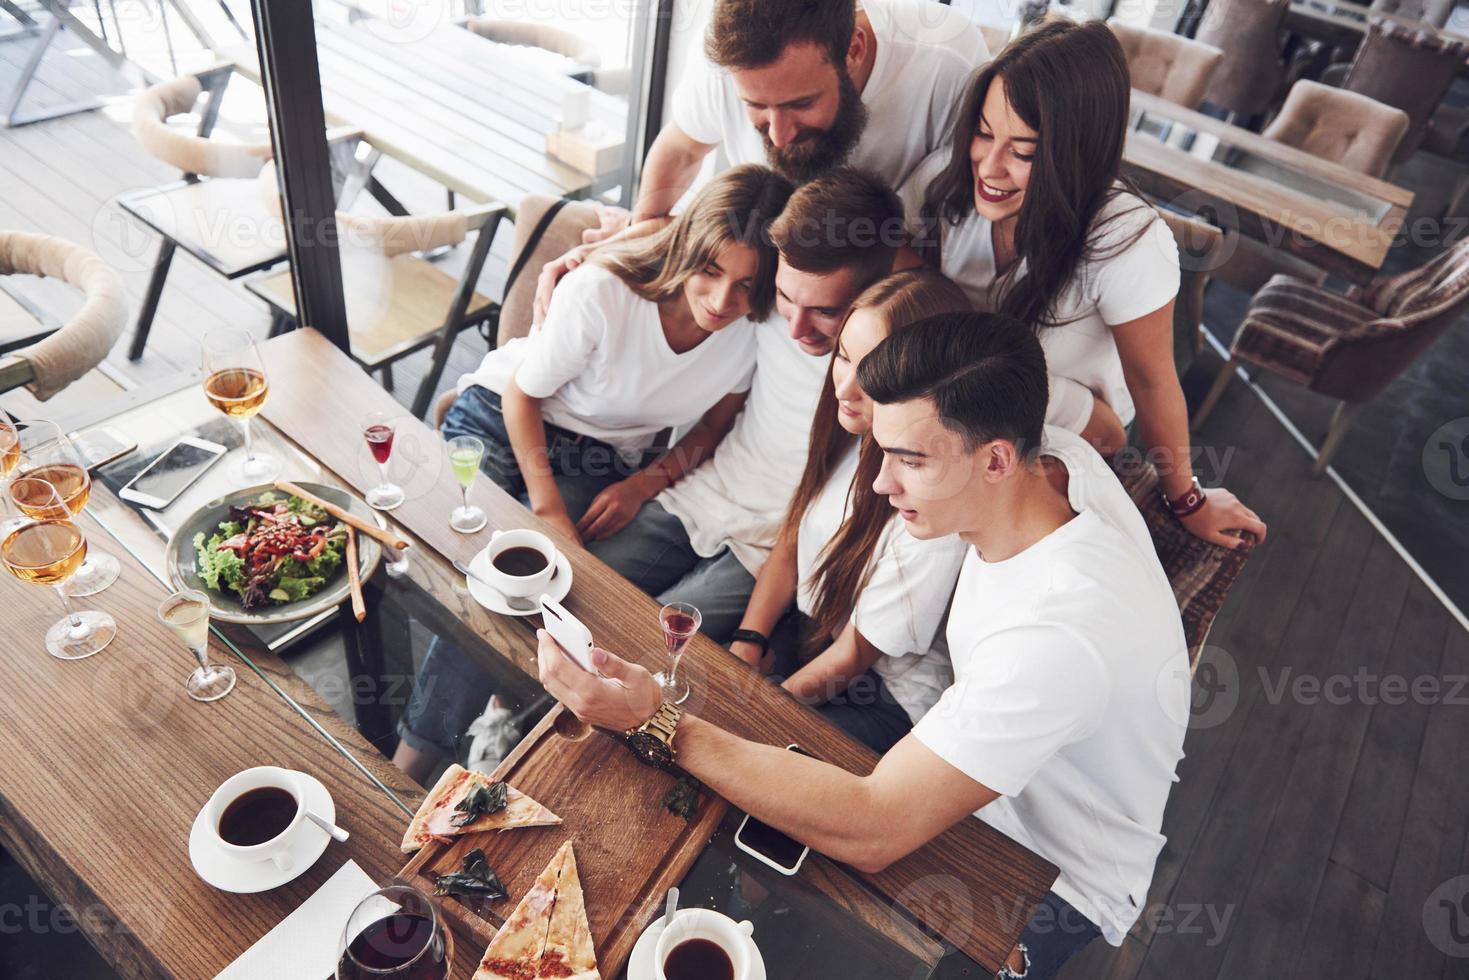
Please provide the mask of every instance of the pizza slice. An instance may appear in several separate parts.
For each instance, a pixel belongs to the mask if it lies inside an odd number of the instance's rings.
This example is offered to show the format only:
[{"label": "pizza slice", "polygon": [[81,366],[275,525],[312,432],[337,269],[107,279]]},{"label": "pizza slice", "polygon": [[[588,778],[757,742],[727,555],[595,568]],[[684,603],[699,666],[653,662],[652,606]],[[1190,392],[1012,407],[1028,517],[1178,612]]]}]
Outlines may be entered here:
[{"label": "pizza slice", "polygon": [[556,897],[556,888],[571,845],[567,843],[558,852],[496,934],[482,958],[473,980],[535,980],[537,967],[546,946],[548,932]]},{"label": "pizza slice", "polygon": [[505,803],[504,808],[474,816],[465,823],[460,823],[470,812],[460,807],[472,793],[493,795],[498,792],[495,781],[483,774],[467,770],[456,764],[451,764],[425,798],[409,825],[400,847],[405,852],[416,851],[430,840],[483,831],[555,825],[562,823],[561,819],[544,806],[512,787],[505,786]]},{"label": "pizza slice", "polygon": [[546,943],[534,976],[538,978],[564,978],[568,980],[600,980],[579,874],[571,841],[562,848],[566,855],[559,880]]}]

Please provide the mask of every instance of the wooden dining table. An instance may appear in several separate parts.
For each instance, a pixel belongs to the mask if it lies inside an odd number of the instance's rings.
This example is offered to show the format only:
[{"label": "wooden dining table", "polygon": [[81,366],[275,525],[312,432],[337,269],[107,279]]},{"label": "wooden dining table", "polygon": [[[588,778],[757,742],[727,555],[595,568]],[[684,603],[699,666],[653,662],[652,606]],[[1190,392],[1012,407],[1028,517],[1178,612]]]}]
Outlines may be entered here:
[{"label": "wooden dining table", "polygon": [[[381,884],[405,865],[397,844],[424,791],[387,762],[395,719],[416,676],[411,648],[426,631],[458,648],[513,701],[551,707],[537,680],[533,621],[494,613],[473,600],[450,562],[475,556],[496,528],[533,527],[553,536],[575,573],[566,608],[588,625],[599,643],[652,667],[663,654],[656,603],[576,544],[560,536],[487,480],[476,481],[469,497],[490,515],[486,529],[466,536],[451,529],[446,516],[462,497],[439,436],[410,415],[319,333],[306,329],[274,338],[260,347],[271,385],[255,444],[281,456],[286,478],[324,483],[360,495],[381,478],[359,433],[363,414],[380,408],[396,417],[394,453],[408,500],[388,517],[412,545],[403,575],[380,568],[367,582],[367,621],[334,611],[287,634],[215,622],[210,652],[241,675],[236,691],[213,705],[191,702],[182,690],[190,659],[155,616],[167,589],[167,538],[225,471],[218,466],[169,509],[137,510],[115,494],[116,485],[180,436],[194,434],[239,444],[228,421],[213,414],[196,383],[161,387],[156,398],[97,413],[111,429],[141,444],[138,452],[94,473],[92,501],[80,520],[92,547],[118,555],[125,569],[118,583],[82,603],[111,612],[120,628],[110,647],[86,661],[62,662],[46,656],[40,636],[62,611],[53,593],[6,577],[0,583],[11,650],[0,662],[0,686],[10,700],[0,740],[0,841],[54,898],[78,910],[81,930],[125,977],[211,977],[302,902],[349,857]],[[814,854],[794,879],[772,874],[730,845],[733,814],[677,868],[686,896],[755,918],[770,977],[927,977],[948,957],[966,975],[993,974],[1009,954],[1035,905],[1055,880],[1056,867],[971,817],[882,872],[862,873]],[[298,769],[320,778],[334,797],[339,822],[352,833],[293,883],[244,897],[214,890],[195,875],[188,859],[188,829],[215,786],[235,771],[263,763]],[[869,772],[877,756],[700,635],[683,661],[699,714],[737,734],[769,744],[797,743],[833,765]],[[602,914],[639,931],[657,915],[661,892]],[[467,980],[482,948],[460,939],[456,979]],[[620,976],[624,964],[602,947],[604,977]],[[598,777],[587,772],[577,792],[599,794]],[[540,869],[502,868],[508,882]],[[599,899],[589,877],[589,909]]]},{"label": "wooden dining table", "polygon": [[1413,202],[1413,192],[1134,88],[1131,95],[1132,119],[1124,150],[1124,173],[1150,196],[1175,209],[1198,214],[1227,231],[1237,231],[1359,284],[1368,282],[1379,272]]}]

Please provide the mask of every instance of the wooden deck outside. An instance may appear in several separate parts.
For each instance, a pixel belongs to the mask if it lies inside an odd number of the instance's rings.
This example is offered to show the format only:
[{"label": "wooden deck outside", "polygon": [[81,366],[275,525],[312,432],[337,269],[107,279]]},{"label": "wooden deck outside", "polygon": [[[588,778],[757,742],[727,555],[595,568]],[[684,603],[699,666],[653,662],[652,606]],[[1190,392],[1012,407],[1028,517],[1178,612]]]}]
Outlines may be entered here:
[{"label": "wooden deck outside", "polygon": [[[1469,672],[1469,637],[1336,486],[1309,478],[1309,461],[1261,402],[1236,383],[1198,440],[1224,464],[1203,474],[1223,481],[1269,519],[1271,540],[1257,552],[1215,626],[1201,677],[1198,721],[1166,813],[1167,839],[1144,918],[1119,950],[1096,943],[1062,974],[1069,979],[1460,977],[1469,945],[1451,946],[1450,920],[1439,918],[1438,946],[1423,925],[1425,904],[1439,886],[1469,872],[1466,838],[1469,791],[1460,762],[1469,737],[1469,692],[1456,686]],[[109,202],[119,193],[176,179],[177,174],[142,153],[128,132],[122,111],[99,111],[0,132],[0,228],[44,231],[90,245],[120,269],[135,309],[146,284],[154,247]],[[145,357],[129,363],[120,344],[108,364],[123,382],[147,385],[194,367],[197,336],[211,326],[245,326],[265,335],[269,318],[260,302],[182,255],[175,262]],[[94,58],[49,58],[35,89],[38,101],[67,99],[105,86]],[[442,207],[440,192],[411,175],[384,170],[383,177],[412,209]],[[62,317],[77,304],[68,290],[47,281],[21,281],[24,295]],[[482,357],[485,345],[471,332],[458,340],[443,386]],[[397,371],[397,397],[409,400],[428,358],[420,354]],[[505,264],[505,233],[479,287],[498,297]],[[20,46],[0,42],[0,89],[19,70]],[[84,396],[74,388],[47,405],[62,420],[82,411]],[[1433,678],[1434,696],[1413,697],[1417,678]],[[1431,914],[1452,915],[1454,910],[1429,902]],[[78,942],[50,936],[36,943]]]}]

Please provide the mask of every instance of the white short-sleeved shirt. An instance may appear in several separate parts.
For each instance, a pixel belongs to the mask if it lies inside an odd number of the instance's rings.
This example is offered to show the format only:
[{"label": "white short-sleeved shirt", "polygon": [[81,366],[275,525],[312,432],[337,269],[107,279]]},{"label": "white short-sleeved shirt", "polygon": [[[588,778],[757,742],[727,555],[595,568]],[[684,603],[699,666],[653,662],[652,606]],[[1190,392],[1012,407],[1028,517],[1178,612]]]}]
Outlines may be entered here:
[{"label": "white short-sleeved shirt", "polygon": [[709,336],[689,351],[677,353],[668,345],[656,304],[637,295],[611,271],[594,262],[582,265],[559,282],[542,327],[528,337],[518,338],[488,353],[477,370],[460,378],[459,391],[478,384],[502,395],[511,376],[524,393],[540,400],[544,420],[568,430],[596,438],[624,451],[645,449],[663,428],[694,423],[726,394],[749,390],[754,369],[757,326],[742,318]]},{"label": "white short-sleeved shirt", "polygon": [[1159,829],[1180,758],[1190,709],[1190,668],[1178,609],[1141,514],[1104,461],[1076,435],[1047,426],[1044,452],[1061,460],[1069,471],[1069,501],[1077,516],[1026,550],[1004,561],[987,562],[971,550],[965,559],[946,629],[956,682],[913,730],[916,737],[948,763],[1002,796],[975,815],[1052,862],[1061,870],[1054,891],[1100,927],[1108,942],[1118,946],[1144,906],[1157,856],[1165,841]]},{"label": "white short-sleeved shirt", "polygon": [[[923,541],[908,534],[900,516],[893,514],[874,548],[870,576],[856,602],[851,621],[866,640],[883,652],[872,668],[912,721],[917,722],[939,699],[954,677],[940,629],[967,549],[957,535]],[[814,604],[815,571],[824,551],[848,516],[859,457],[859,447],[856,440],[802,516],[797,536],[797,607],[809,616]]]},{"label": "white short-sleeved shirt", "polygon": [[756,366],[750,397],[729,432],[719,444],[712,457],[654,499],[681,521],[696,553],[711,558],[727,546],[751,575],[757,575],[778,532],[806,462],[811,423],[831,356],[807,355],[791,337],[786,318],[775,315],[756,330]]},{"label": "white short-sleeved shirt", "polygon": [[[1096,220],[1102,228],[1093,247],[1101,258],[1083,261],[1056,304],[1057,325],[1039,328],[1049,375],[1075,381],[1108,403],[1126,425],[1136,415],[1110,326],[1126,323],[1160,309],[1177,295],[1180,279],[1177,245],[1168,227],[1148,204],[1130,193],[1121,192],[1105,205]],[[941,220],[941,271],[959,284],[978,311],[995,311],[1000,299],[990,221],[971,211],[957,226]],[[906,212],[914,222],[928,185],[947,160],[947,149],[927,160],[901,189]],[[1069,398],[1053,383],[1048,422],[1079,433],[1075,420],[1083,409],[1072,389]],[[1131,245],[1118,251],[1117,246],[1138,234],[1139,228],[1147,228]],[[1086,404],[1082,424],[1090,413],[1090,404]],[[1024,260],[1015,275],[1024,276]]]},{"label": "white short-sleeved shirt", "polygon": [[[877,43],[876,62],[860,96],[868,111],[867,127],[846,163],[871,172],[898,187],[930,152],[947,140],[949,127],[964,92],[964,82],[973,69],[991,58],[977,27],[961,14],[930,0],[866,0],[862,6],[872,23]],[[732,165],[769,162],[762,138],[752,123],[729,72],[699,56],[694,59],[674,97],[672,119],[687,136],[701,143],[720,145]]]}]

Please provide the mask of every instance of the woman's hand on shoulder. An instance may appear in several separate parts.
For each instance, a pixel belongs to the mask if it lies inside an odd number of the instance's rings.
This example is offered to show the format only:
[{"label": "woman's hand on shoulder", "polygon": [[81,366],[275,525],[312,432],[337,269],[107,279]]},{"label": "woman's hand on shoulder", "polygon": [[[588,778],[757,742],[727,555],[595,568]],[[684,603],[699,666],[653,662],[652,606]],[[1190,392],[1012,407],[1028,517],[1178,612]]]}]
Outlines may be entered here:
[{"label": "woman's hand on shoulder", "polygon": [[1185,528],[1196,537],[1224,547],[1237,548],[1243,545],[1238,532],[1249,532],[1259,544],[1266,539],[1267,526],[1256,513],[1245,505],[1229,489],[1213,488],[1205,491],[1205,504],[1195,512],[1179,519]]}]

